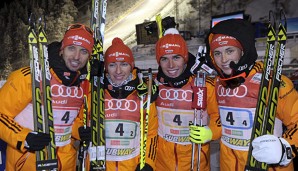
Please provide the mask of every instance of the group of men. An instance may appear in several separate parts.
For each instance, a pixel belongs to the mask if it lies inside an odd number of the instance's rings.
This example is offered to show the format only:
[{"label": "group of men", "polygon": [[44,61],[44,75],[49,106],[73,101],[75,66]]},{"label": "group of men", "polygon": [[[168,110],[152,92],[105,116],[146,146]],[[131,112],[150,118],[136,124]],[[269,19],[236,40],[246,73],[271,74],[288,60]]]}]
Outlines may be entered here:
[{"label": "group of men", "polygon": [[[206,61],[199,60],[200,55],[196,57],[189,53],[186,42],[176,29],[169,29],[156,43],[156,59],[159,66],[153,82],[150,86],[135,65],[132,50],[116,36],[104,54],[105,62],[104,86],[105,100],[106,170],[110,171],[114,170],[173,171],[183,171],[190,170],[191,166],[195,169],[210,171],[210,141],[220,139],[220,169],[225,171],[244,170],[247,162],[250,142],[253,146],[252,155],[257,161],[267,163],[270,170],[294,170],[292,160],[298,153],[298,106],[298,95],[291,81],[286,77],[282,75],[279,91],[274,130],[274,135],[263,135],[255,139],[251,139],[263,68],[263,63],[258,61],[254,37],[254,29],[250,22],[242,19],[229,19],[216,24],[207,35],[206,44],[207,50],[205,54]],[[77,150],[76,141],[91,142],[91,130],[89,126],[83,125],[84,94],[91,95],[86,80],[88,72],[87,63],[90,58],[94,44],[93,33],[91,29],[81,24],[74,24],[67,29],[61,42],[53,42],[48,47],[51,81],[52,105],[58,166],[58,171],[76,170],[77,162]],[[33,129],[33,111],[30,67],[25,67],[11,73],[6,82],[0,90],[0,138],[7,143],[6,155],[6,171],[15,170],[35,170],[35,152],[42,150],[48,145],[51,139],[49,134],[38,132]],[[208,93],[205,95],[206,107],[204,112],[197,116],[196,120],[203,120],[200,125],[194,124],[194,109],[193,105],[194,89],[197,85],[197,73],[191,72],[191,68],[199,62],[205,62],[218,73],[215,77],[207,76],[204,84]],[[145,166],[140,169],[141,136],[146,136]],[[145,134],[141,135],[140,129],[142,123],[148,128]],[[145,87],[146,92],[138,87]],[[192,144],[200,144],[201,148]],[[144,122],[139,121],[144,117]]]}]

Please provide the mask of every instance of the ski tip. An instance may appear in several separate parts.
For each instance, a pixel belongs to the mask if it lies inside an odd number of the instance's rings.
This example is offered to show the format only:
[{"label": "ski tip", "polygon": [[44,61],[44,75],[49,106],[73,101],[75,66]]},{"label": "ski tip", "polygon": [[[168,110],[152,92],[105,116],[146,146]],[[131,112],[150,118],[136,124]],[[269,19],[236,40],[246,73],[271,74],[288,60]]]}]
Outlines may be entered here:
[{"label": "ski tip", "polygon": [[31,13],[28,20],[30,22],[27,24],[31,25],[34,25],[35,23],[36,17],[34,13]]},{"label": "ski tip", "polygon": [[284,23],[285,24],[283,24],[285,29],[287,29],[287,21],[285,12],[282,8],[280,11],[280,21]]}]

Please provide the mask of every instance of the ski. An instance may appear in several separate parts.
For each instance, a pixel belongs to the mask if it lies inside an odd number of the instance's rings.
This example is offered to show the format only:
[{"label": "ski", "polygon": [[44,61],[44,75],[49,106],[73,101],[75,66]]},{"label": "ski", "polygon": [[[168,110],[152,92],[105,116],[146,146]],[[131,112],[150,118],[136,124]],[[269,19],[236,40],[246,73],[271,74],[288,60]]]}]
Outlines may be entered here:
[{"label": "ski", "polygon": [[36,170],[54,170],[58,168],[58,162],[56,156],[56,151],[54,129],[53,119],[52,104],[51,91],[50,82],[51,76],[49,66],[47,46],[47,39],[46,34],[43,27],[42,19],[39,17],[39,24],[37,33],[36,28],[35,18],[32,13],[29,19],[28,36],[29,53],[31,73],[32,85],[32,96],[34,127],[34,131],[41,132],[50,134],[51,140],[50,144],[45,148],[47,149],[36,152]]},{"label": "ski", "polygon": [[53,165],[49,167],[50,169],[54,168],[58,168],[58,164],[56,156],[55,134],[54,127],[54,120],[52,108],[52,103],[51,88],[50,84],[51,76],[49,64],[48,53],[47,45],[48,43],[47,37],[43,25],[42,20],[40,17],[38,32],[39,53],[40,55],[42,70],[42,85],[44,113],[44,123],[45,133],[46,133],[50,134],[51,140],[50,144],[46,147],[47,149],[47,161]]},{"label": "ski", "polygon": [[[251,136],[251,140],[252,140],[260,136],[262,132],[263,126],[264,115],[266,107],[268,93],[269,83],[269,78],[270,74],[271,66],[273,62],[275,43],[276,39],[276,35],[274,27],[275,23],[272,25],[271,21],[269,21],[267,29],[268,29],[267,36],[267,43],[266,52],[264,58],[264,69],[262,74],[260,86],[259,90],[258,101],[255,113],[254,126],[252,130]],[[252,146],[250,142],[247,164],[247,165],[246,169],[251,170],[249,169],[256,168],[257,166],[257,161],[253,158],[252,153]],[[269,16],[269,20],[271,15],[270,11]]]},{"label": "ski", "polygon": [[[147,89],[147,99],[144,104],[144,98],[145,94],[139,94],[140,98],[140,170],[142,170],[145,165],[146,157],[147,141],[148,127],[149,123],[150,107],[151,102],[152,86],[153,83],[152,70],[150,67],[148,70],[148,85],[145,87],[143,83],[143,76],[141,72],[138,75],[140,82],[139,86],[137,88],[142,91],[142,90]],[[144,112],[144,108],[146,108],[146,112]],[[144,116],[145,114],[145,118]]]},{"label": "ski", "polygon": [[101,4],[99,0],[92,0],[92,10],[91,15],[92,13],[90,25],[94,33],[94,38],[95,42],[93,50],[93,54],[91,56],[91,62],[97,61],[99,64],[99,74],[96,76],[92,76],[91,81],[91,127],[92,133],[91,144],[89,148],[90,164],[90,170],[105,170],[105,161],[106,157],[105,152],[105,131],[104,122],[105,118],[104,107],[104,61],[103,48],[104,34],[106,15],[107,4],[107,0],[101,0]]},{"label": "ski", "polygon": [[[146,88],[148,87],[144,86],[143,75],[143,74],[140,70],[138,73],[139,82],[139,86],[138,84],[137,88],[139,91],[138,95],[140,98],[140,169],[141,171],[145,164],[145,154],[144,137],[144,98],[145,94],[143,93]],[[140,93],[141,91],[142,93]]]},{"label": "ski", "polygon": [[159,40],[163,35],[162,20],[161,14],[160,14],[156,15],[157,30]]},{"label": "ski", "polygon": [[[274,20],[273,26],[269,20],[267,39],[267,47],[265,56],[264,61],[264,69],[262,75],[257,106],[255,114],[254,125],[251,136],[251,140],[262,135],[269,134],[273,134],[275,117],[281,79],[282,70],[285,51],[285,46],[287,37],[286,32],[287,25],[285,15],[282,9],[280,12],[280,19],[278,28],[277,39],[276,41],[275,22]],[[245,170],[267,170],[267,163],[261,163],[255,160],[252,155],[252,146],[250,142],[247,164]],[[275,58],[274,56],[275,44],[277,40],[277,45],[275,53]],[[270,11],[269,16],[272,15],[273,11]]]},{"label": "ski", "polygon": [[[78,162],[79,160],[78,167],[78,171],[85,171],[87,168],[86,161],[86,157],[87,153],[86,152],[88,148],[88,145],[86,141],[81,141],[78,153]],[[85,129],[88,124],[87,125],[88,115],[88,99],[87,95],[88,91],[85,92],[87,93],[84,93],[84,101],[83,118],[83,125]],[[85,87],[86,90],[88,90],[89,87]],[[89,84],[86,85],[89,86]]]}]

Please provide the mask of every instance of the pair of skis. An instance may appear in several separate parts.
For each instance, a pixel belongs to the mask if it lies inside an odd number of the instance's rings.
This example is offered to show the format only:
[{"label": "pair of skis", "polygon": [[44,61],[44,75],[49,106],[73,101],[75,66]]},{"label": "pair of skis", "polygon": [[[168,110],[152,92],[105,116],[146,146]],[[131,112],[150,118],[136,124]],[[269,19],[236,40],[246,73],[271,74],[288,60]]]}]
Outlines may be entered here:
[{"label": "pair of skis", "polygon": [[28,38],[29,52],[31,73],[32,83],[32,100],[33,108],[34,130],[38,132],[41,132],[50,134],[51,140],[50,144],[46,148],[46,150],[36,151],[36,170],[54,170],[58,168],[58,163],[56,155],[56,149],[55,140],[53,119],[51,91],[50,82],[51,76],[49,66],[47,46],[47,38],[46,34],[44,30],[44,24],[41,17],[39,19],[38,26],[36,26],[35,16],[32,13],[29,19],[29,23],[28,32],[29,30]]},{"label": "pair of skis", "polygon": [[101,4],[98,0],[92,0],[92,13],[90,25],[94,32],[94,38],[95,42],[92,55],[90,60],[99,60],[99,76],[93,76],[91,80],[91,126],[92,134],[91,145],[89,150],[90,158],[90,170],[106,170],[105,161],[106,158],[105,153],[105,128],[104,121],[105,117],[104,108],[104,61],[103,48],[104,34],[106,15],[107,4],[107,0],[101,0]]},{"label": "pair of skis", "polygon": [[107,0],[92,0],[92,4],[90,26],[94,32],[94,45],[90,61],[90,63],[98,64],[98,74],[90,76],[90,64],[89,67],[88,80],[90,81],[91,91],[91,115],[88,114],[88,104],[87,95],[84,96],[85,107],[83,115],[83,122],[85,127],[90,125],[91,129],[91,141],[89,145],[85,142],[81,142],[81,145],[78,158],[80,162],[79,165],[79,170],[86,170],[87,166],[86,161],[86,155],[87,147],[89,146],[88,151],[90,162],[90,171],[99,170],[101,171],[106,170],[106,166],[105,161],[106,157],[105,152],[105,127],[104,122],[105,118],[104,107],[104,61],[103,48],[104,34],[106,15],[107,4]]},{"label": "pair of skis", "polygon": [[[271,16],[274,16],[272,11],[269,12],[269,20],[267,38],[267,46],[266,53],[264,59],[264,69],[262,75],[259,93],[257,106],[255,114],[254,125],[251,136],[251,141],[256,138],[262,135],[269,134],[273,134],[277,105],[279,94],[279,88],[280,86],[282,69],[285,52],[285,46],[287,37],[286,33],[287,29],[287,25],[285,15],[282,9],[280,12],[280,18],[277,35],[275,29],[275,17],[271,24]],[[255,160],[252,155],[252,146],[250,142],[248,157],[246,166],[245,170],[267,170],[267,163],[261,163]],[[277,46],[275,54],[275,58],[274,55],[275,46],[276,40],[276,36],[277,38]]]}]

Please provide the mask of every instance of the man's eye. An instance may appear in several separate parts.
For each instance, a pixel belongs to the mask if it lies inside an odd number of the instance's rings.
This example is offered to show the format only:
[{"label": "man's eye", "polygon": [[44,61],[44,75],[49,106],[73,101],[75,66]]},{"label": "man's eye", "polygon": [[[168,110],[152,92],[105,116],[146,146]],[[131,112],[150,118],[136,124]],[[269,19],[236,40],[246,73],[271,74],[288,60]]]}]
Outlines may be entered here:
[{"label": "man's eye", "polygon": [[70,50],[74,50],[76,48],[73,46],[68,46],[67,48]]},{"label": "man's eye", "polygon": [[214,52],[214,56],[220,56],[220,53],[218,52]]},{"label": "man's eye", "polygon": [[174,56],[173,59],[176,60],[180,59],[182,57],[178,56]]},{"label": "man's eye", "polygon": [[234,52],[234,50],[227,50],[227,54],[230,54]]},{"label": "man's eye", "polygon": [[166,61],[168,59],[166,58],[161,58],[160,61]]},{"label": "man's eye", "polygon": [[107,66],[112,67],[116,66],[115,65],[114,63],[111,63]]},{"label": "man's eye", "polygon": [[86,55],[84,54],[88,54],[88,50],[84,49],[81,50],[82,54]]},{"label": "man's eye", "polygon": [[124,66],[128,66],[128,63],[123,63],[120,65]]}]

